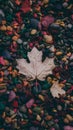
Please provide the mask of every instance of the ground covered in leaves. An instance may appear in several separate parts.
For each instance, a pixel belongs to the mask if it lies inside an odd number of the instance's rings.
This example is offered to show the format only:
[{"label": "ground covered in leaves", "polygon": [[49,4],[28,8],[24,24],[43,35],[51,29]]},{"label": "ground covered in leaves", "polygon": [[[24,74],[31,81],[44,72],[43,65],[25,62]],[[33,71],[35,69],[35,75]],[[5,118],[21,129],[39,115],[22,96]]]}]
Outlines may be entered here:
[{"label": "ground covered in leaves", "polygon": [[[73,130],[73,4],[72,0],[0,0],[0,130]],[[46,59],[53,62],[48,63],[45,63]],[[39,70],[42,70],[41,74],[40,74]],[[34,68],[30,66],[34,66]],[[37,63],[38,60],[38,65]]]}]

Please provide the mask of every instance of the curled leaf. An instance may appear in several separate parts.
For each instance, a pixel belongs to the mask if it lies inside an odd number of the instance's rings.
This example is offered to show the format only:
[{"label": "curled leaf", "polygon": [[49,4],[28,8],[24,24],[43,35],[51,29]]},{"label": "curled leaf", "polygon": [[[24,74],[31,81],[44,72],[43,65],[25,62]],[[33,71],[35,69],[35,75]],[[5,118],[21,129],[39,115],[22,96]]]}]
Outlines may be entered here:
[{"label": "curled leaf", "polygon": [[50,91],[53,97],[55,97],[59,98],[59,95],[61,95],[65,94],[65,90],[62,89],[59,84],[58,81],[54,83],[50,89]]}]

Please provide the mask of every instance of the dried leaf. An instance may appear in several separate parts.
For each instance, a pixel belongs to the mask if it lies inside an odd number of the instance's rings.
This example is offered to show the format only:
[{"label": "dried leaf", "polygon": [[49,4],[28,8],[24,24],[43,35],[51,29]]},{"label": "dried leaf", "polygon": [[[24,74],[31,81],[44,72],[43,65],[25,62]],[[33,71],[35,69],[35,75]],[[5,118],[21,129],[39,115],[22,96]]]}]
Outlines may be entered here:
[{"label": "dried leaf", "polygon": [[59,98],[59,93],[61,95],[65,94],[65,90],[62,89],[59,84],[58,81],[54,83],[50,89],[50,91],[53,97],[55,97]]},{"label": "dried leaf", "polygon": [[27,63],[25,59],[17,59],[17,65],[18,63],[17,68],[19,69],[19,73],[23,74],[24,75],[31,80],[37,79],[42,81],[46,79],[45,78],[48,74],[52,74],[52,71],[55,66],[54,63],[54,58],[48,59],[50,58],[46,58],[44,62],[42,62],[42,51],[39,51],[34,47],[31,52],[28,52],[28,57],[30,61],[30,63]]}]

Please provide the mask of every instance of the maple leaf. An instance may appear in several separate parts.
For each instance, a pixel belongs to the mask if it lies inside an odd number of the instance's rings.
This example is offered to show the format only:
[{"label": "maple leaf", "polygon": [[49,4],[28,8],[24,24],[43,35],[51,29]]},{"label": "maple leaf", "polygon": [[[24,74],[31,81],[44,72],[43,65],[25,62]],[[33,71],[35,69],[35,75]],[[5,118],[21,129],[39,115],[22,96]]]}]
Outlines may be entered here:
[{"label": "maple leaf", "polygon": [[59,95],[61,95],[65,94],[65,90],[62,89],[59,84],[57,80],[52,86],[50,89],[50,91],[53,97],[55,97],[59,98]]},{"label": "maple leaf", "polygon": [[28,52],[28,57],[30,61],[30,63],[26,63],[28,62],[24,59],[17,59],[17,65],[18,63],[17,68],[19,69],[19,73],[20,73],[26,76],[28,79],[33,80],[37,79],[42,81],[46,79],[45,78],[48,74],[52,74],[52,69],[55,67],[54,62],[54,58],[49,58],[51,59],[47,58],[46,58],[44,62],[42,62],[42,51],[38,51],[37,48],[34,47],[31,52]]}]

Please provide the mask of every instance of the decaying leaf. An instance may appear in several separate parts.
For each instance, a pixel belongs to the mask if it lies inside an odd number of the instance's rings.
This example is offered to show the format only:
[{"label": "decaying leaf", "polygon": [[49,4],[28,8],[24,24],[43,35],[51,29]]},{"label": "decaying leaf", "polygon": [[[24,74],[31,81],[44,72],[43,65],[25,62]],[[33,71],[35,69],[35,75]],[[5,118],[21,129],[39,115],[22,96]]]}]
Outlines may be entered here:
[{"label": "decaying leaf", "polygon": [[53,97],[55,97],[59,98],[59,93],[61,95],[65,94],[65,90],[62,89],[59,84],[57,80],[52,86],[50,89],[50,91]]},{"label": "decaying leaf", "polygon": [[19,73],[23,74],[24,75],[29,79],[32,80],[37,79],[42,81],[46,79],[45,78],[48,74],[52,74],[52,69],[55,67],[54,62],[54,58],[49,58],[51,59],[47,58],[46,58],[44,62],[42,62],[42,51],[38,51],[37,48],[34,47],[31,52],[28,52],[28,57],[30,61],[30,63],[26,63],[28,62],[24,59],[17,59],[17,65],[18,63],[17,68],[19,69]]}]

